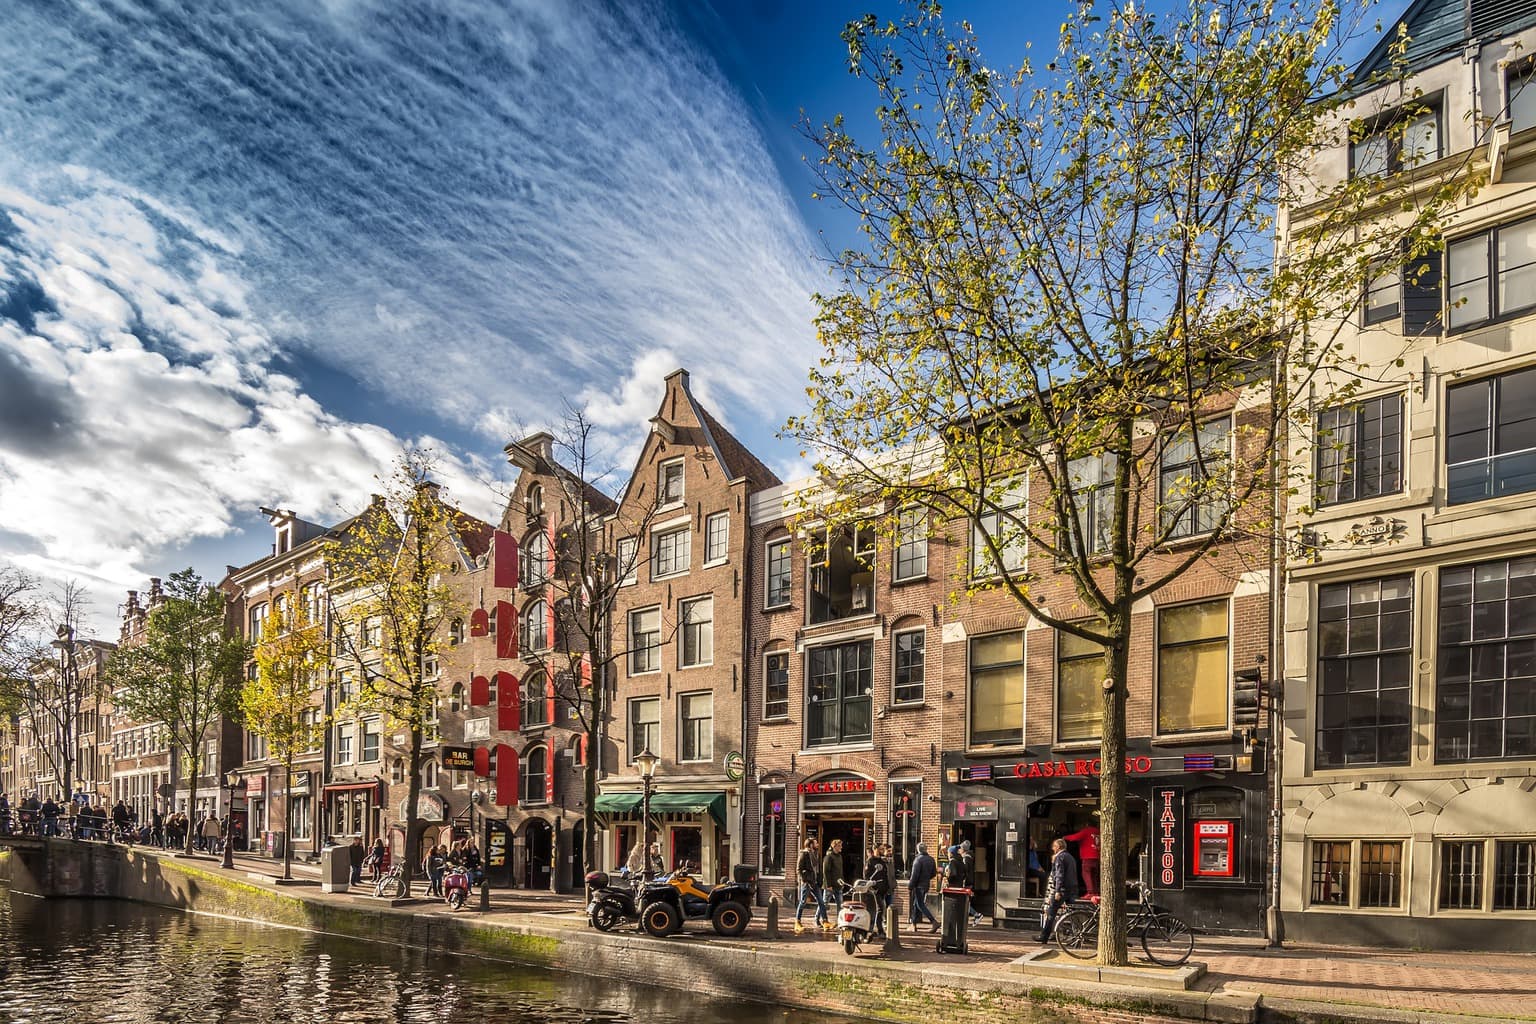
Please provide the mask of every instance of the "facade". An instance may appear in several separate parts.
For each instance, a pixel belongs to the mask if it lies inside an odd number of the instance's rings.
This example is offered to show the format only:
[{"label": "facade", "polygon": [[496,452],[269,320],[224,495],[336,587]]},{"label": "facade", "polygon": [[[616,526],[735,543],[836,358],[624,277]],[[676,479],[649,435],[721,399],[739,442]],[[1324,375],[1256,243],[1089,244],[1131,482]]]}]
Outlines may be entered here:
[{"label": "facade", "polygon": [[[1373,383],[1341,405],[1318,402],[1316,440],[1297,439],[1291,457],[1316,467],[1316,492],[1293,500],[1290,522],[1310,544],[1311,560],[1290,566],[1284,623],[1285,695],[1283,911],[1290,938],[1440,948],[1529,948],[1536,943],[1536,472],[1536,420],[1536,86],[1532,85],[1536,8],[1471,0],[1420,0],[1403,16],[1409,42],[1407,82],[1359,97],[1353,144],[1342,136],[1320,157],[1313,175],[1325,179],[1403,172],[1410,183],[1461,174],[1487,176],[1483,187],[1441,227],[1445,246],[1412,274],[1386,269],[1370,282],[1346,345]],[[1303,231],[1313,211],[1290,210],[1291,228]],[[1369,72],[1385,58],[1378,51],[1362,67]],[[1389,132],[1412,118],[1399,142]]]},{"label": "facade", "polygon": [[[134,721],[123,715],[115,715],[111,721],[112,771],[112,802],[121,800],[137,813],[140,821],[147,821],[156,806],[163,811],[187,810],[173,803],[181,773],[170,752],[168,735],[162,723]],[[139,592],[129,590],[123,610],[119,645],[131,646],[142,633],[149,613],[162,602],[161,580],[151,577],[147,601],[141,604]]]},{"label": "facade", "polygon": [[[116,646],[103,641],[72,638],[54,642],[58,652],[57,660],[40,661],[33,666],[31,692],[37,703],[21,709],[8,731],[10,748],[5,775],[0,786],[14,800],[18,795],[63,800],[67,797],[100,803],[111,793],[111,701],[103,680],[106,661]],[[66,742],[61,733],[59,718],[68,704],[77,704],[71,738]],[[65,742],[73,746],[68,794],[64,777]]]},{"label": "facade", "polygon": [[633,472],[607,530],[616,564],[631,569],[615,600],[611,629],[613,652],[623,655],[615,666],[613,712],[598,809],[608,820],[603,865],[621,867],[640,836],[642,782],[633,764],[636,755],[647,749],[662,759],[655,774],[651,813],[667,868],[690,865],[712,881],[744,860],[744,798],[747,598],[744,589],[750,562],[748,509],[753,493],[779,484],[778,478],[747,450],[691,395],[687,371],[679,369],[666,378],[664,395]]}]

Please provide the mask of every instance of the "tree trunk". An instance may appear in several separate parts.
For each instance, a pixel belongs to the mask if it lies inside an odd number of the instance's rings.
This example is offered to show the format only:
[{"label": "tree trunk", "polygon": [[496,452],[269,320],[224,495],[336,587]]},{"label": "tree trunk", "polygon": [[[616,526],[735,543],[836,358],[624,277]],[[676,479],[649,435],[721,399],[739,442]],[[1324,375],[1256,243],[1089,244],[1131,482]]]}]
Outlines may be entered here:
[{"label": "tree trunk", "polygon": [[420,724],[413,724],[411,731],[410,768],[408,786],[405,842],[404,847],[405,862],[402,866],[405,894],[408,898],[411,894],[411,887],[415,869],[420,860],[420,831],[419,800],[421,791],[422,733]]},{"label": "tree trunk", "polygon": [[283,880],[291,880],[293,822],[292,807],[293,769],[293,758],[291,752],[285,760],[284,840],[283,871],[282,876]]},{"label": "tree trunk", "polygon": [[189,760],[191,775],[189,781],[188,818],[188,827],[185,844],[185,853],[190,856],[194,853],[197,834],[201,832],[201,824],[196,821],[196,798],[198,791],[198,781],[200,774],[201,762],[199,756],[193,755]]},{"label": "tree trunk", "polygon": [[1124,768],[1126,753],[1126,704],[1131,610],[1127,602],[1109,614],[1108,635],[1116,639],[1106,650],[1106,687],[1102,693],[1100,769],[1100,920],[1098,940],[1098,962],[1104,965],[1123,965],[1127,963],[1127,925],[1125,892],[1127,879],[1127,778]]}]

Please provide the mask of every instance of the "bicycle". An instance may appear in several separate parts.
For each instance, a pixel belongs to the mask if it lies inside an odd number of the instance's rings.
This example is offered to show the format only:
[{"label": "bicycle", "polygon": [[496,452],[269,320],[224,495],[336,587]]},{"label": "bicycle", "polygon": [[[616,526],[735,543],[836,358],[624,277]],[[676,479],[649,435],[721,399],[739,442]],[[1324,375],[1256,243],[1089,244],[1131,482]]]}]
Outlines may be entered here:
[{"label": "bicycle", "polygon": [[[1139,934],[1142,947],[1149,960],[1161,966],[1180,966],[1193,954],[1194,932],[1186,923],[1152,902],[1149,889],[1139,883],[1132,883],[1137,894],[1136,910],[1127,924],[1127,936]],[[1068,955],[1076,959],[1091,959],[1097,952],[1100,906],[1096,898],[1092,904],[1069,906],[1055,923],[1054,934],[1058,946]]]},{"label": "bicycle", "polygon": [[404,897],[406,888],[402,865],[396,864],[383,873],[373,886],[373,897],[380,898],[399,899]]}]

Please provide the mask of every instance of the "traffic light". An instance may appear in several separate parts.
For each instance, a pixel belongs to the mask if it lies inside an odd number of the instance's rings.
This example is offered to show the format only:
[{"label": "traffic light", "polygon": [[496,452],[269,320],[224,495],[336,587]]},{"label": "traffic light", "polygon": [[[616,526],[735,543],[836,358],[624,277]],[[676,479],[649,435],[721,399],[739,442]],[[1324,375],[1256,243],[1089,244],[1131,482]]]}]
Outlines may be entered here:
[{"label": "traffic light", "polygon": [[1237,730],[1253,730],[1258,728],[1260,711],[1262,678],[1260,668],[1252,668],[1235,673],[1233,683],[1233,724]]}]

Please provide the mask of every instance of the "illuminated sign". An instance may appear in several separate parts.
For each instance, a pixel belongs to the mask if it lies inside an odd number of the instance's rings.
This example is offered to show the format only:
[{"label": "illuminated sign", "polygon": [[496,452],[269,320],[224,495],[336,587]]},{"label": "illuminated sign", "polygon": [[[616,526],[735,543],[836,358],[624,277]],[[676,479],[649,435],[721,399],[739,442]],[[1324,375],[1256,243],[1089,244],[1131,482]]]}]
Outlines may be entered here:
[{"label": "illuminated sign", "polygon": [[[1098,777],[1101,773],[1101,763],[1100,758],[1027,762],[1013,765],[1013,775],[1018,778]],[[1146,774],[1152,772],[1153,762],[1147,755],[1125,758],[1124,770],[1126,774]]]},{"label": "illuminated sign", "polygon": [[797,785],[798,793],[805,794],[874,793],[877,784],[871,779],[841,779],[837,780],[802,782]]},{"label": "illuminated sign", "polygon": [[1182,787],[1161,787],[1153,790],[1153,811],[1155,822],[1155,841],[1153,851],[1152,880],[1154,888],[1178,890],[1184,888],[1184,859],[1182,853],[1183,821],[1184,811]]},{"label": "illuminated sign", "polygon": [[443,747],[440,751],[442,769],[453,771],[473,771],[475,767],[474,763],[473,748],[467,747]]},{"label": "illuminated sign", "polygon": [[966,799],[956,801],[955,808],[955,820],[996,820],[998,816],[999,805],[996,799]]}]

